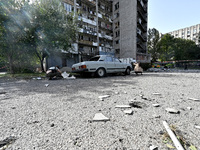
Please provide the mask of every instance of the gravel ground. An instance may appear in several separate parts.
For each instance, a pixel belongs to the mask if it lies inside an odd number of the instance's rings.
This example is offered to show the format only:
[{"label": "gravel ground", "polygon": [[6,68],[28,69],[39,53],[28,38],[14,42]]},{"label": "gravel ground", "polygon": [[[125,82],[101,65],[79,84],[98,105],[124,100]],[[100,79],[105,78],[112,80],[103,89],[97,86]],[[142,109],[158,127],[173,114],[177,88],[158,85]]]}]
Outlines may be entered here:
[{"label": "gravel ground", "polygon": [[[200,149],[200,129],[195,128],[195,125],[200,127],[200,115],[199,108],[200,102],[187,99],[192,98],[200,99],[200,73],[182,73],[146,73],[137,76],[133,74],[129,76],[110,76],[103,78],[78,78],[74,80],[50,80],[45,79],[39,80],[12,80],[7,80],[0,78],[0,141],[5,141],[5,139],[14,138],[7,146],[6,150],[77,150],[148,150],[151,145],[158,146],[158,150],[166,150],[168,149],[162,138],[162,134],[165,130],[163,123],[164,119],[170,124],[175,126],[183,135],[184,139]],[[130,101],[137,102],[141,108],[132,107],[133,115],[126,115],[123,108],[115,108],[116,105],[127,105]],[[96,113],[101,113],[110,119],[108,122],[93,122],[92,120]],[[169,107],[179,110],[180,114],[170,114],[164,110]],[[97,97],[109,94],[111,96],[102,101]],[[161,105],[159,107],[154,107],[155,102]],[[159,93],[162,95],[155,95],[152,93]],[[44,84],[49,84],[48,88]],[[191,110],[186,108],[191,106]]]}]

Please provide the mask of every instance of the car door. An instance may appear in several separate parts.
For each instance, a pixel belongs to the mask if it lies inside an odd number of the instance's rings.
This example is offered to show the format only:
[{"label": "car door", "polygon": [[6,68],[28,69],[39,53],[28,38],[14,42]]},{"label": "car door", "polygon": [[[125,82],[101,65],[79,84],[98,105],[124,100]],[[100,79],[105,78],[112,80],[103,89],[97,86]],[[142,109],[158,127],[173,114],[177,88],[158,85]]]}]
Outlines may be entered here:
[{"label": "car door", "polygon": [[105,64],[107,73],[114,73],[116,71],[115,68],[115,64],[112,57],[110,56],[106,56],[105,60]]},{"label": "car door", "polygon": [[115,67],[116,72],[124,72],[125,71],[125,67],[123,63],[117,58],[112,58],[114,59]]}]

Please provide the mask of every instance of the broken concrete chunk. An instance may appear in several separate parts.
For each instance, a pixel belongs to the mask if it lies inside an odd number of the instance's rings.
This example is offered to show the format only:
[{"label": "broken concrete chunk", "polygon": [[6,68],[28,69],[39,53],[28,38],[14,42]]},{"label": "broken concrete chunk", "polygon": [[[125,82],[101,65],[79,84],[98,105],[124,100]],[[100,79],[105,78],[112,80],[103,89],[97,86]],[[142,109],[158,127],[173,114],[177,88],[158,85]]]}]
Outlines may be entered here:
[{"label": "broken concrete chunk", "polygon": [[144,103],[137,101],[130,101],[129,104],[131,107],[140,108],[141,108],[148,106]]},{"label": "broken concrete chunk", "polygon": [[160,118],[162,116],[155,114],[152,116],[155,118]]},{"label": "broken concrete chunk", "polygon": [[93,119],[93,121],[109,121],[110,119],[106,117],[101,113],[96,113]]},{"label": "broken concrete chunk", "polygon": [[124,90],[124,94],[127,94],[126,90],[125,92]]},{"label": "broken concrete chunk", "polygon": [[187,107],[188,110],[192,110],[192,108],[191,107]]},{"label": "broken concrete chunk", "polygon": [[162,95],[159,93],[153,93],[153,95]]},{"label": "broken concrete chunk", "polygon": [[130,110],[124,110],[124,113],[130,115],[134,114],[133,113],[133,110],[129,109]]},{"label": "broken concrete chunk", "polygon": [[115,94],[119,94],[119,92],[115,92]]},{"label": "broken concrete chunk", "polygon": [[196,101],[200,101],[200,99],[192,98],[187,98],[190,100]]},{"label": "broken concrete chunk", "polygon": [[157,103],[158,104],[151,104],[155,107],[159,107],[161,105]]},{"label": "broken concrete chunk", "polygon": [[195,126],[195,128],[200,129],[200,126]]},{"label": "broken concrete chunk", "polygon": [[115,108],[131,108],[131,106],[129,105],[116,105]]},{"label": "broken concrete chunk", "polygon": [[49,85],[50,84],[45,84],[45,87],[48,87]]},{"label": "broken concrete chunk", "polygon": [[181,112],[173,108],[166,108],[166,111],[170,113],[174,113],[177,114]]},{"label": "broken concrete chunk", "polygon": [[158,150],[158,147],[153,145],[151,145],[150,148],[150,150]]},{"label": "broken concrete chunk", "polygon": [[107,98],[111,96],[109,95],[105,95],[97,97],[102,100]]}]

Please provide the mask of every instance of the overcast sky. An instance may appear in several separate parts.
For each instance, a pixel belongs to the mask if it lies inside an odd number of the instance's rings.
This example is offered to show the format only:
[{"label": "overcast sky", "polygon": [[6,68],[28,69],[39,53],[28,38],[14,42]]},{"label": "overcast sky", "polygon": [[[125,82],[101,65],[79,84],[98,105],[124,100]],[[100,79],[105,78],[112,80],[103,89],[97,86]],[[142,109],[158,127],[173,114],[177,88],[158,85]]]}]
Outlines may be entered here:
[{"label": "overcast sky", "polygon": [[159,32],[164,33],[170,32],[176,30],[198,24],[200,24],[200,0],[149,0],[148,3],[148,28],[156,28]]}]

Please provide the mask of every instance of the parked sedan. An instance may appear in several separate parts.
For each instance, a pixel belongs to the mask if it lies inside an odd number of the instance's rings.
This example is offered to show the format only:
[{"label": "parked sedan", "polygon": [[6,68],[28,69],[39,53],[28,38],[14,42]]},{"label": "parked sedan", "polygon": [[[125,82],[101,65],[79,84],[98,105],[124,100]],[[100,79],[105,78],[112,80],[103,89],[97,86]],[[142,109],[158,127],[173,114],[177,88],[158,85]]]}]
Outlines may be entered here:
[{"label": "parked sedan", "polygon": [[78,73],[82,75],[85,74],[89,73],[97,75],[99,77],[103,77],[110,73],[123,73],[129,76],[132,69],[132,67],[130,63],[126,63],[122,62],[118,59],[111,56],[103,55],[98,55],[92,58],[88,61],[81,62],[73,65],[72,68],[72,72],[74,73]]}]

